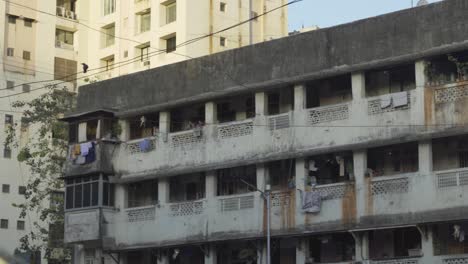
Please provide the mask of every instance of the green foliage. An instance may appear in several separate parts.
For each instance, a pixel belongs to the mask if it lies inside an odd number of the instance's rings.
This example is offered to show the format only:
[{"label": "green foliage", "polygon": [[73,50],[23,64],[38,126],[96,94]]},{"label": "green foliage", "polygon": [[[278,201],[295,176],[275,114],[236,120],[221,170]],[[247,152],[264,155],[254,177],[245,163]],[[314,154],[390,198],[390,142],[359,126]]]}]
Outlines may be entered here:
[{"label": "green foliage", "polygon": [[[63,244],[52,241],[51,237],[58,237],[50,234],[49,226],[58,226],[63,228],[64,220],[63,198],[59,198],[54,194],[63,190],[62,168],[66,159],[68,140],[68,132],[66,124],[58,120],[65,112],[69,112],[74,106],[76,95],[65,88],[61,88],[51,85],[45,93],[30,101],[17,101],[13,103],[13,107],[23,110],[22,123],[28,126],[32,133],[26,144],[19,149],[18,161],[28,166],[30,175],[26,187],[25,202],[21,204],[14,204],[20,211],[20,218],[27,218],[29,214],[39,216],[40,221],[31,223],[31,231],[20,239],[20,250],[33,252],[44,249],[46,258],[50,258],[52,254],[59,263],[69,263],[70,251]],[[16,137],[15,133],[16,129],[13,126],[7,135],[7,144],[14,144]]]},{"label": "green foliage", "polygon": [[462,79],[464,75],[468,73],[468,62],[460,62],[460,60],[458,58],[451,54],[448,55],[448,60],[456,65],[457,69],[458,78]]}]

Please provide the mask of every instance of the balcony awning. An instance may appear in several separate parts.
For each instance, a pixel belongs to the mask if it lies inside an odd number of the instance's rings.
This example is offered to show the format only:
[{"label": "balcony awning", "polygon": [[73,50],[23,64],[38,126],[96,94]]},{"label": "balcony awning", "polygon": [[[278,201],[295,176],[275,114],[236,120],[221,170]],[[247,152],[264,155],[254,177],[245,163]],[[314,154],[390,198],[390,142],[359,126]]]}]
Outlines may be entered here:
[{"label": "balcony awning", "polygon": [[413,227],[418,228],[418,226],[416,225],[399,225],[395,226],[391,226],[377,227],[373,227],[358,229],[350,229],[349,232],[361,232],[365,231],[380,230],[396,229],[403,228]]},{"label": "balcony awning", "polygon": [[69,122],[88,120],[92,118],[94,119],[100,117],[114,117],[117,111],[114,109],[110,109],[102,108],[104,109],[99,109],[82,112],[77,112],[73,113],[73,112],[65,114],[63,118],[59,118],[60,121]]}]

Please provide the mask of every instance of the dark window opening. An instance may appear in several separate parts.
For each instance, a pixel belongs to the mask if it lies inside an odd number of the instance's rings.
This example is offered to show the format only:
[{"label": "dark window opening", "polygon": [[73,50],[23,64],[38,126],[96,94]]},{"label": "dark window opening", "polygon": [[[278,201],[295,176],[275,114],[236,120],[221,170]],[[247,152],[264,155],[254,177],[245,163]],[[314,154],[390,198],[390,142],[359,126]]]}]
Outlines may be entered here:
[{"label": "dark window opening", "polygon": [[230,264],[240,264],[257,263],[258,257],[257,251],[255,247],[253,247],[251,243],[242,241],[244,242],[236,242],[217,244],[217,263]]},{"label": "dark window opening", "polygon": [[283,190],[289,188],[294,183],[295,175],[295,160],[290,159],[288,160],[284,160],[271,162],[267,164],[268,172],[268,181],[271,186],[271,190]]},{"label": "dark window opening", "polygon": [[353,238],[351,234],[345,233],[339,233],[337,234],[330,234],[319,236],[315,236],[310,239],[309,250],[311,259],[313,257],[314,262],[321,263],[332,263],[339,262],[350,261],[354,260],[355,252],[355,243]]},{"label": "dark window opening", "polygon": [[189,246],[187,247],[182,247],[169,250],[169,256],[171,256],[169,259],[169,264],[204,264],[205,262],[205,256],[203,252],[200,247],[193,246]]},{"label": "dark window opening", "polygon": [[382,95],[387,94],[395,93],[412,90],[416,88],[415,78],[415,68],[414,64],[409,64],[407,65],[403,65],[387,69],[378,70],[366,72],[365,82],[366,88],[366,95],[369,97]]},{"label": "dark window opening", "polygon": [[352,100],[352,92],[351,75],[344,75],[336,77],[320,80],[309,82],[306,87],[306,108],[312,108],[343,103],[348,102]]},{"label": "dark window opening", "polygon": [[201,105],[199,106],[176,109],[171,112],[170,116],[171,120],[170,122],[171,128],[171,132],[177,132],[190,130],[196,128],[201,128],[205,123],[205,105]]},{"label": "dark window opening", "polygon": [[418,157],[418,143],[407,143],[406,144],[402,144],[382,147],[370,149],[368,150],[367,159],[368,167],[371,171],[373,176],[388,176],[396,174],[416,172],[419,170]]},{"label": "dark window opening", "polygon": [[[103,179],[99,181],[99,176],[87,176],[71,179],[67,179],[65,182],[66,188],[65,199],[65,203],[66,209],[83,208],[89,207],[98,206],[99,195],[102,195],[103,206],[114,206],[114,184],[109,183],[108,179],[105,175]],[[99,189],[99,182],[101,181],[103,188],[101,192]]]},{"label": "dark window opening", "polygon": [[268,115],[275,115],[280,113],[280,94],[278,93],[271,93],[269,94],[268,95]]},{"label": "dark window opening", "polygon": [[153,205],[157,204],[158,200],[158,183],[155,179],[150,181],[146,181],[142,182],[132,183],[127,186],[128,198],[128,208],[135,207],[139,207]]},{"label": "dark window opening", "polygon": [[273,239],[271,245],[271,255],[272,253],[271,259],[271,263],[274,264],[295,264],[296,262],[296,248],[298,245],[297,240],[293,238],[285,238],[281,239]]},{"label": "dark window opening", "polygon": [[16,24],[16,21],[18,17],[13,15],[7,15],[8,17],[8,23],[12,24]]},{"label": "dark window opening", "polygon": [[374,260],[382,260],[403,257],[414,257],[421,256],[421,236],[417,228],[412,227],[410,228],[405,228],[385,230],[378,230],[370,231],[369,236],[369,244],[370,258]]},{"label": "dark window opening", "polygon": [[188,175],[173,177],[170,180],[169,187],[169,198],[170,202],[179,202],[197,200],[205,198],[205,174],[192,174]]},{"label": "dark window opening", "polygon": [[169,53],[175,51],[177,47],[176,41],[176,37],[174,36],[175,37],[168,38],[166,41],[166,52]]},{"label": "dark window opening", "polygon": [[454,82],[458,79],[462,79],[468,75],[468,51],[459,52],[432,58],[426,65],[426,69],[425,73],[427,78],[428,78],[429,82],[434,82],[443,83]]},{"label": "dark window opening", "polygon": [[130,128],[130,140],[155,136],[159,133],[159,113],[150,114],[133,118],[129,120]]},{"label": "dark window opening", "polygon": [[352,152],[344,152],[342,153],[337,153],[322,155],[315,156],[308,159],[307,165],[309,180],[310,184],[319,184],[317,185],[331,184],[350,181],[353,177],[353,156]]},{"label": "dark window opening", "polygon": [[24,186],[19,186],[18,189],[18,194],[23,195],[27,194],[26,193],[26,187]]},{"label": "dark window opening", "polygon": [[294,91],[293,87],[281,87],[283,88],[273,91],[267,93],[267,115],[276,115],[286,113],[292,110],[294,105]]},{"label": "dark window opening", "polygon": [[89,141],[96,140],[97,138],[98,120],[91,120],[86,122],[86,137],[87,141]]},{"label": "dark window opening", "polygon": [[441,255],[455,255],[468,254],[468,241],[464,236],[468,231],[468,221],[460,222],[438,224],[433,226],[433,237],[434,255],[438,256]]},{"label": "dark window opening", "polygon": [[8,229],[8,219],[1,219],[0,222],[0,228],[3,229]]},{"label": "dark window opening", "polygon": [[2,193],[10,193],[10,185],[8,184],[2,184]]},{"label": "dark window opening", "polygon": [[256,173],[256,165],[247,166],[225,169],[217,170],[217,195],[220,196],[240,194],[246,193],[254,191],[252,186],[257,186]]}]

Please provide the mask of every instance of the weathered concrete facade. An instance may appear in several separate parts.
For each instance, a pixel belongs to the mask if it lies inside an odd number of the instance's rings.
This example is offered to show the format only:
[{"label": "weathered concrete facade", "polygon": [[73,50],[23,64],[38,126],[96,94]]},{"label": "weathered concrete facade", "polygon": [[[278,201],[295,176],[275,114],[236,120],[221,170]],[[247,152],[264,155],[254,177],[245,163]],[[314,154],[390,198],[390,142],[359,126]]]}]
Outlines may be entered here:
[{"label": "weathered concrete facade", "polygon": [[[247,47],[85,86],[80,89],[77,111],[65,118],[71,125],[72,137],[69,162],[66,167],[66,242],[76,244],[75,256],[78,263],[95,258],[128,263],[265,263],[266,205],[262,195],[246,186],[245,182],[261,190],[272,187],[272,226],[274,263],[450,263],[468,263],[468,246],[463,234],[467,230],[468,146],[465,107],[468,97],[468,71],[458,63],[468,60],[468,2],[459,0],[448,0],[443,2]],[[318,193],[321,198],[318,213],[303,213],[303,194]]]}]

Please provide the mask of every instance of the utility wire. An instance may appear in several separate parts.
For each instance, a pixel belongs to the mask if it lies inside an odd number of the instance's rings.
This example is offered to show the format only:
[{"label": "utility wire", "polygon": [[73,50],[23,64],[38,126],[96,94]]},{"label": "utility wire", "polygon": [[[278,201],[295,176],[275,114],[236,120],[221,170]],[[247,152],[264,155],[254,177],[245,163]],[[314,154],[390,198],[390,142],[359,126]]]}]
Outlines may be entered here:
[{"label": "utility wire", "polygon": [[[188,45],[206,38],[234,28],[240,26],[249,22],[255,20],[259,17],[266,15],[277,10],[302,1],[304,0],[295,0],[275,8],[253,17],[249,19],[236,24],[221,30],[211,33],[183,42],[176,46],[176,48]],[[43,11],[13,2],[9,0],[2,0],[2,1],[25,8],[33,10],[37,12],[53,16],[85,26],[87,28],[115,38],[129,41],[140,44],[145,44],[140,42],[130,39],[117,36],[94,28],[75,20],[70,19],[57,16],[57,15]],[[141,55],[126,61],[122,61],[114,64],[114,65],[127,62],[129,61],[138,60],[143,57]],[[168,51],[155,48],[150,46],[150,48],[157,50],[157,55],[163,52],[167,52]],[[193,57],[175,52],[171,52],[177,55],[192,59]],[[63,77],[63,79],[77,75],[83,71]],[[93,69],[89,69],[88,71],[98,70],[99,69],[106,68],[109,66],[105,66]],[[55,79],[51,80],[47,80],[34,82],[34,83],[55,81]],[[118,66],[113,66],[113,68],[117,68],[123,66],[122,64]],[[232,77],[227,74],[226,75],[235,82],[236,82]],[[150,52],[149,54],[143,56],[147,58],[154,55],[149,56]],[[9,96],[14,96],[18,94],[9,95]],[[9,88],[0,89],[0,90],[4,90]],[[243,86],[242,84],[239,85]]]}]

